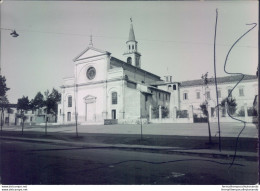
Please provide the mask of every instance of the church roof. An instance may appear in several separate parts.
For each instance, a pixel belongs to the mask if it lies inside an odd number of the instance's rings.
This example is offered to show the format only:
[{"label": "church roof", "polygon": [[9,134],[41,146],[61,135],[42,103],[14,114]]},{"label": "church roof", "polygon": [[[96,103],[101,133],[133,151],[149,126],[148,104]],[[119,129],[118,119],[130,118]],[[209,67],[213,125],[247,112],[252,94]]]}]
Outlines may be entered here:
[{"label": "church roof", "polygon": [[133,30],[133,25],[131,22],[130,28],[128,41],[136,41],[135,39],[134,28]]},{"label": "church roof", "polygon": [[[217,79],[217,83],[221,84],[222,83],[226,83],[237,82],[243,77],[240,75],[230,75],[232,76],[218,77]],[[180,82],[180,86],[183,87],[197,86],[204,85],[204,83],[202,79],[198,79],[196,80],[184,81]],[[249,80],[257,79],[257,76],[253,75],[245,75],[242,81]],[[213,78],[208,78],[209,83],[207,84],[213,84],[215,83],[215,79]]]},{"label": "church roof", "polygon": [[125,62],[114,57],[111,57],[110,62],[113,65],[118,67],[122,67],[127,70],[127,68],[136,70],[137,71],[141,71],[141,72],[146,74],[149,75],[150,75],[158,79],[159,80],[160,80],[160,76],[158,76],[152,73],[142,69],[134,66]]}]

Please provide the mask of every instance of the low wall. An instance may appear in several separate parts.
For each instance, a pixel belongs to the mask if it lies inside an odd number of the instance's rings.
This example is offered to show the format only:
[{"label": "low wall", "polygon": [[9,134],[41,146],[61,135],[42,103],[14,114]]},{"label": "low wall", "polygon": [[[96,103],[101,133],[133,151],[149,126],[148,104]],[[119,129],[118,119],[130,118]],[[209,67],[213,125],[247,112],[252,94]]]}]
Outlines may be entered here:
[{"label": "low wall", "polygon": [[118,124],[142,124],[140,123],[144,124],[148,124],[148,122],[147,118],[143,118],[141,119],[118,119]]},{"label": "low wall", "polygon": [[104,125],[107,125],[118,124],[118,120],[116,119],[105,119],[104,121]]},{"label": "low wall", "polygon": [[151,118],[150,123],[193,123],[193,118],[175,118],[177,119],[169,118],[161,118],[163,119],[155,118],[157,119],[152,119]]}]

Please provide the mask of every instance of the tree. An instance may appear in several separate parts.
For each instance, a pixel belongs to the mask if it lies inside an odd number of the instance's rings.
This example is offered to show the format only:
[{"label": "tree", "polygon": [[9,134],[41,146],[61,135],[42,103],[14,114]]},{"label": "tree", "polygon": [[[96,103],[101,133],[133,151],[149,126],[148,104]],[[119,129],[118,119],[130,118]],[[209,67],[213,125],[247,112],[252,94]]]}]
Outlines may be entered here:
[{"label": "tree", "polygon": [[22,133],[23,135],[24,125],[24,121],[25,121],[27,117],[25,115],[25,111],[27,111],[31,109],[31,105],[29,100],[28,97],[23,96],[22,98],[18,99],[17,106],[17,108],[19,112],[17,115],[18,118],[21,118],[22,122]]},{"label": "tree", "polygon": [[208,127],[209,137],[209,144],[212,144],[211,133],[209,118],[208,105],[208,98],[206,94],[206,90],[208,87],[208,82],[209,84],[208,77],[208,72],[201,76],[201,78],[202,78],[205,90],[205,100],[200,106],[201,109],[203,113],[207,118]]},{"label": "tree", "polygon": [[47,115],[45,121],[45,133],[47,136],[47,129],[48,115],[56,116],[55,117],[55,121],[57,120],[58,108],[58,104],[61,100],[61,95],[57,90],[53,88],[52,92],[50,94],[48,90],[44,93],[45,95],[44,106],[46,107],[46,111]]},{"label": "tree", "polygon": [[44,106],[44,97],[42,93],[40,92],[39,91],[31,102],[32,108],[34,110],[41,108]]},{"label": "tree", "polygon": [[1,130],[2,132],[2,128],[4,123],[4,113],[5,109],[9,108],[8,107],[9,102],[7,98],[6,92],[11,89],[9,88],[8,88],[6,84],[6,80],[4,76],[0,75],[0,102],[1,118]]},{"label": "tree", "polygon": [[60,93],[55,89],[53,87],[53,89],[49,97],[49,99],[52,101],[49,101],[49,106],[52,111],[52,113],[55,117],[55,122],[57,122],[58,108],[58,104],[61,100],[61,93]]}]

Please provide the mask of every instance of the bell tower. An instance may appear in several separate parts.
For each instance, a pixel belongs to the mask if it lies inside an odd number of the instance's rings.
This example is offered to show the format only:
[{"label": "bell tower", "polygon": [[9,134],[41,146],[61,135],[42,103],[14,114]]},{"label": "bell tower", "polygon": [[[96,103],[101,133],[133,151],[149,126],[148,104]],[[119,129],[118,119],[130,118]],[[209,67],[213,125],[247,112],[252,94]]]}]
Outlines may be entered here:
[{"label": "bell tower", "polygon": [[131,23],[130,24],[130,28],[128,41],[126,43],[126,51],[123,55],[126,59],[126,61],[127,63],[139,68],[141,68],[141,62],[140,57],[141,59],[141,55],[138,51],[138,43],[135,39],[135,36],[133,27],[132,18],[130,18]]}]

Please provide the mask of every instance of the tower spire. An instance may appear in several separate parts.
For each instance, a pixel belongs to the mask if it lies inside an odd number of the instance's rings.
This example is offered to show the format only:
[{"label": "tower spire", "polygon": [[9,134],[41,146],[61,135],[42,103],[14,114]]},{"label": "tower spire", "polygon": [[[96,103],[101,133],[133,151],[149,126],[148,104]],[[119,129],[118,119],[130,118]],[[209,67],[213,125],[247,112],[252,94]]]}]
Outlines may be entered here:
[{"label": "tower spire", "polygon": [[126,59],[127,63],[139,68],[141,68],[141,63],[140,59],[141,55],[138,51],[138,46],[137,48],[138,43],[135,39],[135,36],[133,26],[133,21],[131,16],[130,19],[130,24],[129,37],[127,41],[126,42],[126,52],[123,54]]},{"label": "tower spire", "polygon": [[133,21],[131,16],[130,19],[130,23],[131,21],[130,28],[128,41],[135,41],[135,36],[133,26],[133,22],[132,24]]}]

